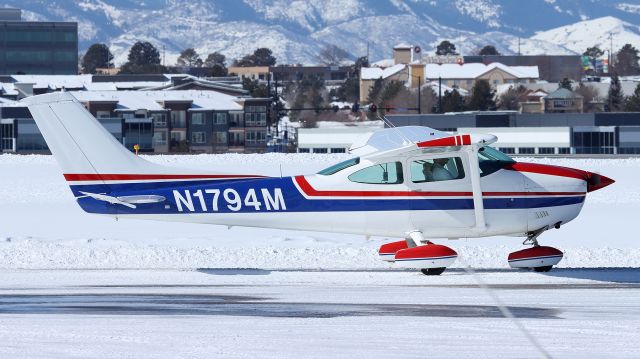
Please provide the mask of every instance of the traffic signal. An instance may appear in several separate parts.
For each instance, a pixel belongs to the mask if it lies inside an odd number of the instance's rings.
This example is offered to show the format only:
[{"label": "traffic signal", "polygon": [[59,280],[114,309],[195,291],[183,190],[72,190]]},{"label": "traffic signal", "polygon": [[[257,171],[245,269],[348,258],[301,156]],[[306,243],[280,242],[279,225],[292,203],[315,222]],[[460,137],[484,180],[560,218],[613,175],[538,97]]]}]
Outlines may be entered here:
[{"label": "traffic signal", "polygon": [[375,104],[371,104],[369,107],[369,111],[373,113],[376,113],[377,111],[377,106]]},{"label": "traffic signal", "polygon": [[359,112],[360,108],[360,107],[359,103],[354,103],[351,108],[351,110],[354,114],[355,113]]}]

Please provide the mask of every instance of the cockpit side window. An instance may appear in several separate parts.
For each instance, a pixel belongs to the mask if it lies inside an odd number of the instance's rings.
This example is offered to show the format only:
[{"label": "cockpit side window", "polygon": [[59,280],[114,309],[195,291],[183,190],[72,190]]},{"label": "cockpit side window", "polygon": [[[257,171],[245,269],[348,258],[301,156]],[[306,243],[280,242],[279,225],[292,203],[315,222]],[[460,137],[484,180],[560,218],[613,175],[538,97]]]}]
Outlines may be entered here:
[{"label": "cockpit side window", "polygon": [[505,154],[491,147],[486,146],[479,149],[478,154],[478,159],[480,172],[480,176],[483,177],[489,175],[498,171],[504,167],[509,164],[517,162]]},{"label": "cockpit side window", "polygon": [[403,183],[403,175],[402,164],[399,162],[390,162],[386,163],[381,163],[359,170],[348,176],[348,179],[353,182],[371,184],[398,184]]},{"label": "cockpit side window", "polygon": [[412,183],[433,182],[460,179],[465,177],[462,159],[459,157],[445,157],[441,158],[425,159],[412,161],[410,165],[411,179]]}]

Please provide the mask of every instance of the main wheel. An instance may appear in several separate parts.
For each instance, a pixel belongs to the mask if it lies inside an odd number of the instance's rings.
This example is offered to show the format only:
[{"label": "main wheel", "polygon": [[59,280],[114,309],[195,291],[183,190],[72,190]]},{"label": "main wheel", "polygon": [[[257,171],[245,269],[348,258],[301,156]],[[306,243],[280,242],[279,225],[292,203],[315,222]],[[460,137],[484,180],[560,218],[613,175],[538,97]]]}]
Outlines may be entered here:
[{"label": "main wheel", "polygon": [[554,266],[542,266],[540,267],[535,267],[533,268],[535,272],[549,272],[552,268]]},{"label": "main wheel", "polygon": [[446,269],[446,267],[441,267],[439,268],[429,268],[421,269],[421,272],[425,275],[439,275],[443,273]]}]

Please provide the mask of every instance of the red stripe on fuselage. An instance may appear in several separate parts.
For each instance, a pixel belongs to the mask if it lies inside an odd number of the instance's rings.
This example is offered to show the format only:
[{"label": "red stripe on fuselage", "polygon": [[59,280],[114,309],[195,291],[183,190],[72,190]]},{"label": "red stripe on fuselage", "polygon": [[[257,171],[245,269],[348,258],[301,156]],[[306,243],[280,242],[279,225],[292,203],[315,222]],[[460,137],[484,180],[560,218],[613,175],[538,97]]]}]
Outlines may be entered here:
[{"label": "red stripe on fuselage", "polygon": [[64,174],[65,179],[68,181],[115,181],[119,180],[124,181],[147,180],[180,180],[203,179],[224,179],[247,178],[265,178],[265,176],[251,175],[199,175],[171,174]]},{"label": "red stripe on fuselage", "polygon": [[[296,176],[295,180],[298,185],[307,196],[352,197],[427,197],[431,196],[436,197],[456,196],[469,197],[473,196],[473,192],[433,191],[364,191],[342,190],[317,190],[311,186],[304,176]],[[584,195],[584,192],[483,192],[483,196],[491,197],[508,196],[532,196],[547,195],[551,196],[564,195]]]},{"label": "red stripe on fuselage", "polygon": [[580,179],[581,180],[587,180],[589,177],[589,172],[571,168],[558,166],[529,163],[515,162],[517,163],[510,164],[504,167],[504,169],[517,171],[520,172],[525,172],[556,176]]}]

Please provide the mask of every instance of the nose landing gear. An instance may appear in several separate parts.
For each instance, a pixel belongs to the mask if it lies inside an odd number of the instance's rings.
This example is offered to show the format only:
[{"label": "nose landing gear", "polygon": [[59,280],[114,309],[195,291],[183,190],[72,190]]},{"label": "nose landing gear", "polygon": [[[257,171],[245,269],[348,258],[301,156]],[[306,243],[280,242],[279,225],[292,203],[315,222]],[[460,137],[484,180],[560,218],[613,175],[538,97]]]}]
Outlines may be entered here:
[{"label": "nose landing gear", "polygon": [[532,245],[533,247],[510,253],[508,257],[508,261],[511,268],[523,268],[532,269],[537,272],[547,272],[560,262],[563,257],[563,252],[553,247],[539,245],[537,238],[541,233],[548,229],[548,226],[539,230],[528,233],[527,239],[522,243],[525,245]]}]

